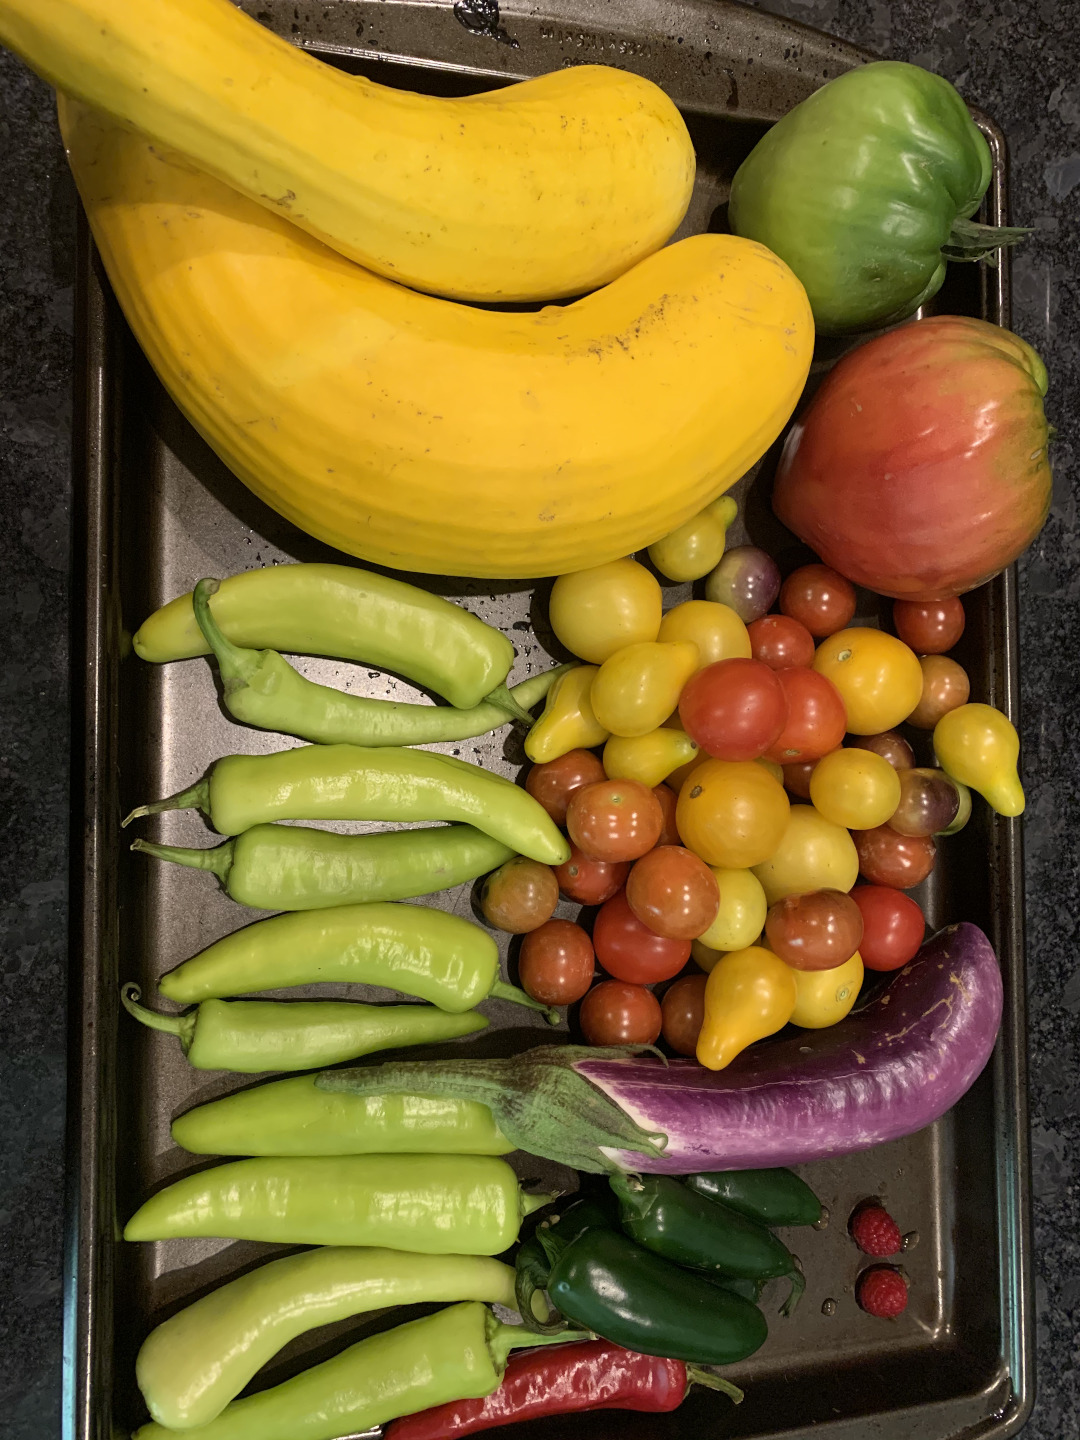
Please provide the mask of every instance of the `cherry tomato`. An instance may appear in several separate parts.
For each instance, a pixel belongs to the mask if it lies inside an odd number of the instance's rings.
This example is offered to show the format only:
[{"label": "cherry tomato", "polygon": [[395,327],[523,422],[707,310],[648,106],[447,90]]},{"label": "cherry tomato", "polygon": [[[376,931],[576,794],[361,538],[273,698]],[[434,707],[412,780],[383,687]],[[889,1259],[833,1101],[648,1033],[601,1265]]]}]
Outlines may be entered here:
[{"label": "cherry tomato", "polygon": [[783,775],[783,784],[790,793],[803,800],[811,800],[810,785],[812,775],[818,760],[791,763],[782,767]]},{"label": "cherry tomato", "polygon": [[772,607],[780,588],[780,572],[773,558],[761,548],[744,544],[727,551],[717,566],[706,579],[705,592],[707,600],[727,605],[747,624],[765,615]]},{"label": "cherry tomato", "polygon": [[943,771],[931,768],[915,767],[899,773],[901,791],[897,806],[888,821],[890,828],[905,836],[915,837],[928,836],[947,831],[957,818],[960,806],[960,793],[956,785]]},{"label": "cherry tomato", "polygon": [[572,845],[570,858],[554,870],[560,890],[567,898],[583,905],[592,906],[599,905],[609,899],[623,887],[630,870],[630,862],[610,862],[592,859]]},{"label": "cherry tomato", "polygon": [[783,765],[810,760],[817,760],[839,746],[847,730],[847,717],[843,700],[832,683],[814,670],[805,668],[792,668],[774,672],[788,705],[788,717],[779,735],[765,753],[765,757]]},{"label": "cherry tomato", "polygon": [[601,781],[583,787],[572,794],[567,808],[566,825],[571,841],[589,858],[607,861],[633,861],[655,846],[663,826],[663,813],[659,802],[651,789],[635,780]]},{"label": "cherry tomato", "polygon": [[752,868],[761,883],[770,906],[787,895],[802,894],[823,889],[849,891],[856,882],[858,874],[858,859],[853,841],[847,830],[826,819],[811,805],[791,806],[789,823],[780,842],[766,861]]},{"label": "cherry tomato", "polygon": [[666,846],[677,845],[681,843],[677,827],[676,815],[678,794],[670,785],[661,783],[652,789],[660,804],[663,815],[663,822],[661,832],[657,842],[657,846]]},{"label": "cherry tomato", "polygon": [[655,577],[648,569],[631,558],[623,558],[608,563],[560,576],[554,582],[549,604],[549,618],[555,635],[571,653],[592,664],[600,665],[618,650],[628,645],[655,640],[662,617],[662,590]]},{"label": "cherry tomato", "polygon": [[787,716],[785,695],[775,672],[758,660],[733,658],[710,665],[693,676],[684,687],[679,700],[679,716],[687,733],[710,757],[730,761],[750,761],[766,753],[781,732]]},{"label": "cherry tomato", "polygon": [[600,760],[592,751],[574,748],[557,759],[531,767],[526,780],[526,790],[541,805],[556,824],[560,826],[565,824],[567,806],[571,794],[585,785],[602,781],[606,776]]},{"label": "cherry tomato", "polygon": [[589,698],[597,722],[612,735],[628,738],[640,737],[657,730],[676,707],[685,684],[698,668],[699,654],[696,644],[689,642],[650,642],[624,647],[604,662],[592,682]]},{"label": "cherry tomato", "polygon": [[761,936],[767,912],[767,904],[761,884],[749,869],[711,868],[719,889],[719,907],[715,921],[692,944],[692,955],[700,961],[698,941],[713,955],[720,951],[741,950],[756,943]]},{"label": "cherry tomato", "polygon": [[779,593],[779,607],[782,613],[799,622],[812,636],[823,638],[844,629],[854,616],[856,605],[855,590],[849,581],[824,564],[811,564],[798,568],[784,582]]},{"label": "cherry tomato", "polygon": [[965,613],[961,599],[955,598],[925,602],[896,600],[893,605],[894,626],[900,639],[919,654],[941,654],[953,648],[962,636],[965,626]]},{"label": "cherry tomato", "polygon": [[863,917],[864,934],[860,949],[865,966],[873,971],[891,971],[900,968],[915,956],[924,941],[925,921],[922,910],[913,898],[890,886],[864,884],[854,887],[850,897],[857,905]]},{"label": "cherry tomato", "polygon": [[745,869],[767,859],[777,849],[788,825],[790,808],[784,789],[765,768],[753,762],[729,762],[709,759],[696,768],[681,786],[677,809],[678,830],[684,844],[708,864],[731,869]]},{"label": "cherry tomato", "polygon": [[903,836],[886,824],[872,829],[854,832],[852,836],[858,856],[860,873],[873,885],[888,886],[901,890],[912,888],[926,879],[933,869],[936,857],[936,845],[931,837],[915,837]]},{"label": "cherry tomato", "polygon": [[834,683],[846,707],[848,731],[858,735],[873,735],[891,728],[907,718],[917,706],[922,692],[923,676],[916,654],[900,640],[882,631],[867,627],[853,627],[832,634],[818,647],[813,668]]},{"label": "cherry tomato", "polygon": [[943,655],[929,654],[921,657],[919,662],[923,675],[923,687],[919,703],[908,718],[908,723],[919,729],[932,730],[944,715],[968,702],[970,695],[970,682],[966,671],[955,661]]},{"label": "cherry tomato", "polygon": [[815,651],[814,638],[802,623],[786,615],[765,615],[747,626],[753,657],[775,670],[798,666],[808,667],[812,664]]},{"label": "cherry tomato", "polygon": [[704,974],[692,974],[676,980],[665,993],[661,1007],[663,1037],[670,1047],[680,1055],[693,1056],[696,1052],[697,1041],[704,1019],[704,995],[708,977]]},{"label": "cherry tomato", "polygon": [[864,923],[859,908],[847,894],[834,890],[824,890],[784,897],[771,906],[766,919],[765,932],[770,948],[787,964],[799,970],[826,970],[844,964],[860,947]]},{"label": "cherry tomato", "polygon": [[674,977],[685,965],[691,954],[690,940],[660,936],[642,923],[630,908],[625,891],[621,891],[601,907],[593,926],[593,942],[597,960],[615,978],[638,984],[651,984]]},{"label": "cherry tomato", "polygon": [[662,1009],[652,992],[640,985],[608,979],[593,987],[583,999],[579,1014],[581,1027],[588,1044],[598,1046],[654,1043],[660,1034],[662,1026]]},{"label": "cherry tomato", "polygon": [[751,646],[746,626],[735,611],[727,605],[705,600],[692,599],[674,607],[663,616],[657,638],[663,643],[684,642],[688,641],[697,645],[699,653],[698,669],[723,659],[738,657],[750,658]]},{"label": "cherry tomato", "polygon": [[815,807],[828,819],[847,828],[869,829],[889,821],[901,800],[901,776],[881,755],[859,748],[852,747],[833,751],[818,762],[810,781],[810,797]]},{"label": "cherry tomato", "polygon": [[796,982],[796,1003],[790,1018],[792,1024],[805,1028],[821,1029],[836,1024],[848,1014],[856,1002],[864,977],[864,964],[857,950],[849,959],[840,966],[818,971],[793,970]]},{"label": "cherry tomato", "polygon": [[550,867],[522,856],[514,856],[486,878],[481,893],[481,911],[490,926],[515,934],[527,933],[538,928],[550,918],[558,901],[559,885],[554,872]]},{"label": "cherry tomato", "polygon": [[525,936],[522,942],[519,958],[519,977],[521,986],[530,997],[547,1005],[569,1005],[581,999],[591,987],[594,971],[594,954],[592,942],[583,928],[565,919],[553,918]]},{"label": "cherry tomato", "polygon": [[913,766],[915,762],[914,753],[909,743],[892,729],[878,734],[852,737],[850,741],[851,747],[867,750],[879,755],[898,771]]},{"label": "cherry tomato", "polygon": [[656,934],[669,938],[690,940],[701,936],[715,921],[719,907],[719,891],[717,881],[709,867],[689,850],[676,845],[657,847],[634,864],[626,885],[626,897],[631,910],[640,921]]}]

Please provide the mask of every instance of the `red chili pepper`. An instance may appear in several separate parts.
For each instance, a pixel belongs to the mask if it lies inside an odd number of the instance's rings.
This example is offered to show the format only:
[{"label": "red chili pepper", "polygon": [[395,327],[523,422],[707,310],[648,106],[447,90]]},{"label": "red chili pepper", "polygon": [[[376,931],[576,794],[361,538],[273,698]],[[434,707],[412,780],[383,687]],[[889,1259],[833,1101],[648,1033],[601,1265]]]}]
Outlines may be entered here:
[{"label": "red chili pepper", "polygon": [[384,1429],[384,1440],[448,1440],[519,1421],[597,1409],[620,1409],[657,1413],[676,1410],[694,1383],[725,1391],[736,1404],[743,1398],[739,1388],[709,1372],[676,1360],[637,1354],[602,1339],[519,1354],[510,1360],[501,1386],[488,1397],[451,1402],[392,1422]]}]

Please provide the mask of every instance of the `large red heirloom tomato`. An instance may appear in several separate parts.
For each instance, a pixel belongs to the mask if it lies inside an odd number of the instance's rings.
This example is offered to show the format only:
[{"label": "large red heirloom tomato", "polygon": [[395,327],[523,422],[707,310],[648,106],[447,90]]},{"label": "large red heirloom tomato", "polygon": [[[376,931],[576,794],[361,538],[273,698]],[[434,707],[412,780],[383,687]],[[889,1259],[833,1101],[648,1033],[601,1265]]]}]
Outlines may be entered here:
[{"label": "large red heirloom tomato", "polygon": [[828,565],[850,580],[886,596],[915,601],[939,600],[966,592],[1000,572],[1028,547],[1045,522],[1051,498],[1051,474],[1047,456],[1048,429],[1042,402],[1047,386],[1046,370],[1035,350],[1014,334],[978,319],[943,315],[909,323],[852,350],[834,368],[786,440],[772,496],[775,514]]}]

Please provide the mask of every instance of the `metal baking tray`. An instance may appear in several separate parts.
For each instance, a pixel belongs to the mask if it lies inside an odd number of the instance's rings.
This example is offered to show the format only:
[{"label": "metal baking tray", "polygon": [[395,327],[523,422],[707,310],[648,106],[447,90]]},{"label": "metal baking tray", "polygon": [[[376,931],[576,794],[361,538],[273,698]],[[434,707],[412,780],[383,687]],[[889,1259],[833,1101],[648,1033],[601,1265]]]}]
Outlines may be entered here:
[{"label": "metal baking tray", "polygon": [[[231,724],[219,704],[213,671],[203,660],[152,668],[130,654],[129,634],[156,605],[191,587],[200,576],[335,554],[269,511],[236,481],[181,417],[152,374],[121,318],[83,226],[79,282],[79,403],[77,481],[83,607],[75,648],[83,705],[76,738],[74,935],[64,1434],[71,1440],[114,1440],[146,1417],[133,1378],[133,1359],[148,1329],[194,1297],[260,1260],[274,1247],[201,1240],[125,1246],[119,1228],[142,1200],[170,1179],[205,1164],[170,1145],[168,1123],[178,1112],[251,1079],[191,1072],[172,1038],[147,1032],[120,1014],[118,984],[133,978],[152,994],[155,977],[252,916],[219,892],[210,876],[131,856],[118,819],[136,802],[178,791],[227,751],[261,752],[294,742]],[[828,1229],[789,1236],[808,1272],[807,1296],[792,1320],[773,1318],[767,1346],[731,1374],[748,1392],[740,1409],[699,1391],[672,1415],[599,1414],[533,1424],[535,1440],[815,1436],[822,1440],[987,1440],[1015,1434],[1031,1409],[1033,1379],[1020,826],[990,816],[981,804],[969,827],[947,843],[921,898],[932,926],[969,918],[990,933],[1004,969],[1006,1016],[992,1063],[964,1100],[937,1124],[898,1143],[803,1169],[834,1217]],[[243,0],[256,19],[334,62],[398,86],[460,94],[576,63],[609,62],[658,80],[683,108],[699,153],[698,183],[683,233],[722,226],[729,177],[765,127],[827,79],[871,57],[820,33],[736,5],[699,0],[543,0],[542,4],[431,0]],[[854,1203],[878,1194],[917,1241],[902,1257],[912,1285],[908,1312],[890,1324],[862,1316],[852,1296],[860,1259],[845,1230]],[[1012,571],[970,595],[962,654],[975,695],[1017,715],[1016,590]],[[544,625],[546,586],[419,576],[415,581],[461,602],[510,634],[518,649],[515,680],[561,655]],[[935,307],[1009,324],[1008,270],[955,265]],[[767,502],[772,453],[739,487],[742,532],[793,566],[804,554],[771,517]],[[279,1356],[257,1384],[273,1383],[395,1317],[385,1314],[310,1335]],[[406,683],[359,667],[306,659],[306,674],[369,694],[409,697]],[[520,737],[509,730],[448,749],[514,777],[524,768]],[[514,1009],[490,1004],[493,1027],[472,1049],[509,1052],[539,1038]],[[1004,138],[991,121],[978,117],[995,156],[985,219],[1007,220]],[[174,843],[212,843],[199,817],[172,813],[142,832]],[[469,886],[426,902],[470,913]],[[846,346],[819,343],[812,384]],[[667,604],[686,598],[690,587],[668,587]],[[523,1176],[544,1168],[521,1156]]]}]

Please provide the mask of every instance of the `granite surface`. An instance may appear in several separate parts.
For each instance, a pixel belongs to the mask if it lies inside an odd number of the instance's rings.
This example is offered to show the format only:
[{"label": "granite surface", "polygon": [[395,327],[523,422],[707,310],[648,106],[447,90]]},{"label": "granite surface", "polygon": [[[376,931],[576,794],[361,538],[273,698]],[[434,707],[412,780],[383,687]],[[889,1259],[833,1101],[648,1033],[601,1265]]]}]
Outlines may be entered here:
[{"label": "granite surface", "polygon": [[[61,1434],[61,1271],[69,740],[70,464],[75,198],[60,150],[49,91],[7,55],[0,55],[0,595],[6,640],[0,695],[0,905],[0,1434],[10,1440],[51,1440]],[[1038,1323],[1038,1400],[1024,1440],[1069,1440],[1080,1432],[1080,773],[1075,762],[1080,685],[1080,537],[1076,485],[1080,422],[1074,402],[1080,383],[1080,51],[1073,0],[771,0],[769,8],[887,55],[919,62],[945,75],[1000,123],[1011,145],[1013,220],[1035,227],[1015,262],[1015,327],[1043,353],[1053,380],[1047,407],[1054,425],[1055,494],[1049,523],[1021,566],[1023,766],[1030,802],[1024,821],[1031,1034],[1031,1087]]]}]

